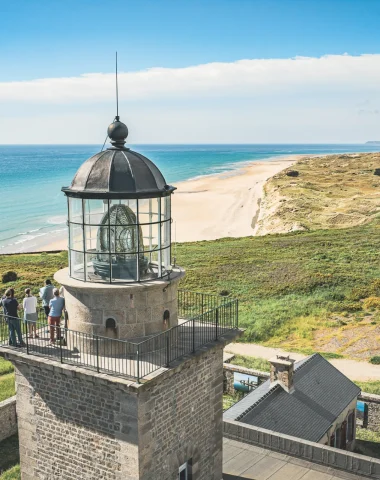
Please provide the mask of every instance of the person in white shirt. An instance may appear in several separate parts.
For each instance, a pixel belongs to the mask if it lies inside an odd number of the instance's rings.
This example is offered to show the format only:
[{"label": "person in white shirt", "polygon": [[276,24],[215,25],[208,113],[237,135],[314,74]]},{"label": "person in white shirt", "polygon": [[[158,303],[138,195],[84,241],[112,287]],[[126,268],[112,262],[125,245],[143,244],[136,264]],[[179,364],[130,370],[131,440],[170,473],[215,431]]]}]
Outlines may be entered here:
[{"label": "person in white shirt", "polygon": [[29,338],[40,338],[36,332],[37,312],[37,298],[31,294],[30,288],[25,289],[25,298],[23,299],[24,319],[28,324],[29,332]]}]

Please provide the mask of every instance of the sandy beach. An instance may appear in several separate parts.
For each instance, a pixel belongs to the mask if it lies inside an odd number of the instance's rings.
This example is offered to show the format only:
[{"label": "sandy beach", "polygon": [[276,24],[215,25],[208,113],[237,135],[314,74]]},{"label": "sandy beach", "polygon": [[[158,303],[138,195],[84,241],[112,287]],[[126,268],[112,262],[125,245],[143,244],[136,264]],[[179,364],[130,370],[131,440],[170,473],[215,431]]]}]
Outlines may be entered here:
[{"label": "sandy beach", "polygon": [[[172,232],[172,240],[179,242],[209,240],[225,237],[237,237],[255,235],[255,228],[260,212],[260,208],[265,182],[271,177],[286,168],[292,165],[305,155],[294,155],[270,160],[249,162],[241,168],[221,174],[205,176],[179,183],[172,199],[172,215],[173,219]],[[32,251],[47,251],[62,250],[67,248],[67,238],[57,238],[47,243],[39,245]]]},{"label": "sandy beach", "polygon": [[238,237],[254,235],[256,223],[259,216],[264,184],[268,179],[282,170],[292,165],[303,156],[299,155],[273,160],[252,162],[243,168],[230,172],[214,176],[203,177],[178,184],[172,203],[173,229],[173,240],[180,242],[190,241],[209,240],[225,237]]}]

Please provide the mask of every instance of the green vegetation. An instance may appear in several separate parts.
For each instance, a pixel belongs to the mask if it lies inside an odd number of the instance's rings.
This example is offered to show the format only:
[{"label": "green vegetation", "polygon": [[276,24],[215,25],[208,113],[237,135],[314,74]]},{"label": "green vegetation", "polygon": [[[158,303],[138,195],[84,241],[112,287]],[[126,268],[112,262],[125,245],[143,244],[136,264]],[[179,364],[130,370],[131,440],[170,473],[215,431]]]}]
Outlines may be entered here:
[{"label": "green vegetation", "polygon": [[[368,298],[380,298],[380,223],[378,219],[368,224],[348,229],[269,235],[262,237],[228,238],[218,240],[178,244],[176,254],[178,263],[184,267],[187,273],[180,287],[193,290],[219,294],[224,291],[239,299],[239,322],[247,330],[242,341],[253,341],[272,346],[280,346],[290,351],[299,351],[307,353],[318,351],[325,354],[346,355],[352,358],[367,359],[380,354],[380,312]],[[17,298],[21,299],[25,288],[30,286],[36,295],[46,277],[52,278],[55,271],[67,264],[67,252],[48,254],[0,256],[0,273],[12,270],[19,276],[16,281],[0,285],[0,291],[10,286],[15,288]]]},{"label": "green vegetation", "polygon": [[231,407],[236,403],[243,398],[243,393],[241,392],[236,392],[232,395],[228,394],[223,394],[223,411],[224,411]]},{"label": "green vegetation", "polygon": [[367,381],[363,382],[359,381],[355,381],[355,382],[361,389],[364,392],[372,394],[380,395],[380,381]]},{"label": "green vegetation", "polygon": [[14,370],[14,368],[11,362],[7,361],[1,357],[0,358],[0,375],[2,375],[13,372]]},{"label": "green vegetation", "polygon": [[375,432],[365,429],[357,428],[356,433],[356,441],[355,452],[365,455],[377,458],[380,458],[380,432]]},{"label": "green vegetation", "polygon": [[342,230],[332,230],[219,240],[177,245],[177,261],[187,269],[187,275],[182,284],[185,288],[216,293],[226,290],[240,301],[239,316],[241,326],[247,328],[243,340],[259,342],[272,346],[281,346],[289,350],[329,352],[364,359],[379,353],[380,315],[378,310],[366,310],[361,300],[374,295],[380,296],[380,265],[379,258],[380,236],[380,224],[378,220],[368,225]]},{"label": "green vegetation", "polygon": [[6,471],[1,475],[0,476],[0,480],[21,480],[21,476],[20,467],[21,466],[17,465]]},{"label": "green vegetation", "polygon": [[0,357],[0,401],[2,401],[14,395],[15,395],[15,386],[14,373],[14,368],[11,362],[7,361]]},{"label": "green vegetation", "polygon": [[236,365],[257,370],[264,372],[270,372],[270,362],[262,358],[256,357],[237,355],[235,355],[231,362],[234,365]]},{"label": "green vegetation", "polygon": [[0,272],[1,276],[8,271],[13,271],[17,273],[18,279],[7,283],[0,283],[0,291],[4,292],[6,288],[14,287],[16,298],[20,300],[24,297],[26,288],[31,288],[33,294],[38,296],[39,290],[44,284],[45,279],[49,278],[52,279],[55,272],[60,268],[67,266],[67,252],[53,253],[6,255],[0,256]]},{"label": "green vegetation", "polygon": [[17,465],[19,461],[19,449],[18,434],[8,438],[0,443],[0,480],[11,480],[20,478],[19,466]]},{"label": "green vegetation", "polygon": [[0,377],[0,401],[2,401],[6,399],[15,395],[15,382],[14,373],[8,373],[10,374],[2,375]]},{"label": "green vegetation", "polygon": [[375,357],[371,357],[370,362],[371,363],[376,365],[380,365],[380,356],[373,356]]}]

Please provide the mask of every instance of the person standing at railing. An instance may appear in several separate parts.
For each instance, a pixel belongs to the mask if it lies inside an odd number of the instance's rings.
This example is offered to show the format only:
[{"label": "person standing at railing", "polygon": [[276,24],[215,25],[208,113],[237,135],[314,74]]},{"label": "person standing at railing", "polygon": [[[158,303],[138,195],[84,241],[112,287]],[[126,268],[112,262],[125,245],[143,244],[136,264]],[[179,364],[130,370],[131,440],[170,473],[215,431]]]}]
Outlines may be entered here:
[{"label": "person standing at railing", "polygon": [[54,294],[53,293],[54,287],[49,279],[48,278],[45,282],[45,286],[44,287],[40,289],[40,296],[42,300],[42,305],[44,309],[47,320],[50,313],[50,305],[49,307],[50,300],[54,298]]},{"label": "person standing at railing", "polygon": [[50,344],[53,345],[55,344],[55,329],[56,331],[56,338],[59,339],[61,335],[60,334],[60,321],[65,305],[65,299],[59,295],[59,290],[55,287],[53,291],[54,298],[50,300],[49,305],[50,309],[50,313],[48,319],[50,327]]},{"label": "person standing at railing", "polygon": [[25,289],[25,298],[23,299],[24,319],[28,326],[29,332],[29,338],[39,338],[39,337],[36,331],[37,315],[37,298],[31,294],[30,288]]},{"label": "person standing at railing", "polygon": [[[9,330],[10,338],[9,344],[16,347],[24,347],[25,345],[22,336],[20,319],[18,317],[18,312],[21,308],[19,304],[12,294],[12,289],[8,289],[5,293],[5,298],[2,299],[2,304],[8,325]],[[17,345],[16,337],[16,333],[18,338],[19,342]]]}]

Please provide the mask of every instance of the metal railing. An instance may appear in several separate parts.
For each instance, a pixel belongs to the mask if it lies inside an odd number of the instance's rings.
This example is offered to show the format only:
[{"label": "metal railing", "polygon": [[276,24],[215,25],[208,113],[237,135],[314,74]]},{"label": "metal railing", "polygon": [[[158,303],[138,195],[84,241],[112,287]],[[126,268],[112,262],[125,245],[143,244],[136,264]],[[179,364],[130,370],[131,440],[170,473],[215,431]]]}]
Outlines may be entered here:
[{"label": "metal railing", "polygon": [[[139,381],[163,367],[168,368],[174,361],[187,354],[192,353],[203,346],[217,340],[227,332],[238,328],[238,300],[180,290],[178,297],[178,317],[190,319],[178,325],[138,343],[125,340],[121,340],[78,332],[62,326],[49,326],[41,309],[36,325],[37,338],[33,338],[31,324],[19,318],[0,315],[0,346],[20,349],[26,354],[47,357],[60,362],[115,375],[127,377]],[[9,326],[11,322],[13,328],[19,325],[24,346],[9,345]],[[55,344],[50,343],[51,336],[55,339]]]}]

